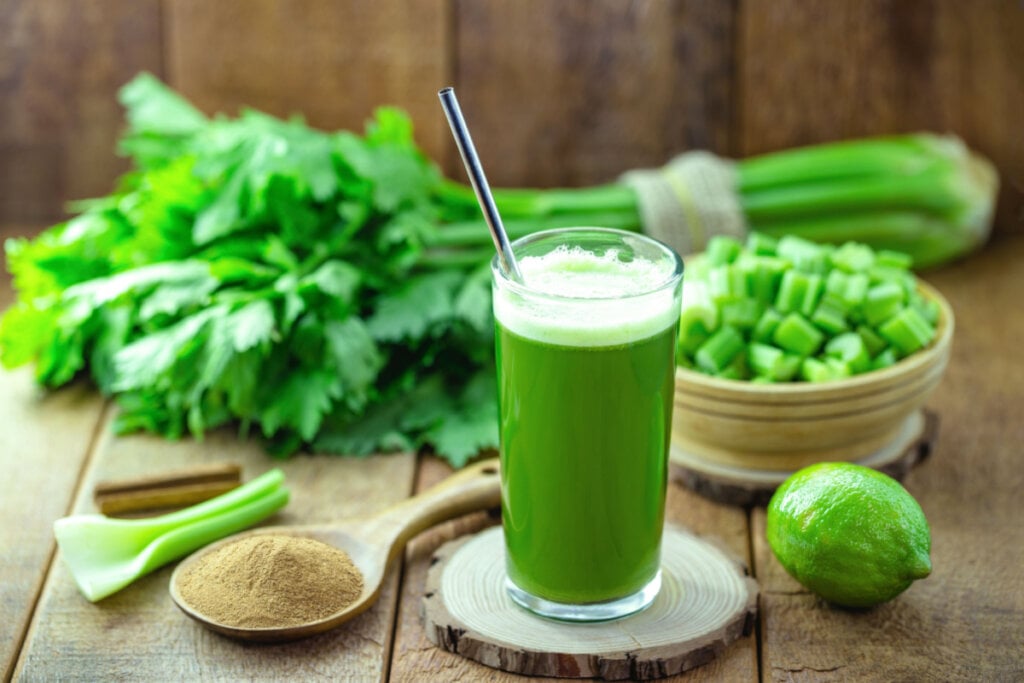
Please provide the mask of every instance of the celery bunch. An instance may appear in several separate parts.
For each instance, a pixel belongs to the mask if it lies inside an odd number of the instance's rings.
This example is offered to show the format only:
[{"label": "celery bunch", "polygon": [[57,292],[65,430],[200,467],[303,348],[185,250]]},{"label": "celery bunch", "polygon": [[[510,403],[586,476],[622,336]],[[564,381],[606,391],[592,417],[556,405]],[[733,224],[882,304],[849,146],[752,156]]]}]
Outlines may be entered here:
[{"label": "celery bunch", "polygon": [[959,139],[928,134],[917,134],[878,139],[842,142],[771,154],[746,160],[739,165],[739,194],[750,229],[776,236],[788,234],[819,242],[838,243],[855,240],[878,249],[896,250],[911,255],[915,267],[928,267],[959,257],[982,245],[988,235],[998,183],[996,172],[988,161],[972,153]]},{"label": "celery bunch", "polygon": [[[912,257],[915,269],[933,266],[961,257],[983,244],[989,232],[999,177],[989,161],[971,152],[957,137],[921,133],[818,145],[752,157],[737,163],[737,194],[748,228],[777,238],[787,234],[822,243],[861,242],[874,248],[900,251]],[[596,225],[641,231],[637,194],[624,184],[615,183],[591,188],[546,190],[498,190],[495,196],[512,239],[541,229],[574,225]],[[444,205],[469,207],[469,215],[443,227],[432,255],[442,258],[454,248],[465,262],[486,257],[489,244],[475,212],[475,199],[467,187],[446,181],[438,191]],[[480,254],[475,257],[465,250],[475,244]]]}]

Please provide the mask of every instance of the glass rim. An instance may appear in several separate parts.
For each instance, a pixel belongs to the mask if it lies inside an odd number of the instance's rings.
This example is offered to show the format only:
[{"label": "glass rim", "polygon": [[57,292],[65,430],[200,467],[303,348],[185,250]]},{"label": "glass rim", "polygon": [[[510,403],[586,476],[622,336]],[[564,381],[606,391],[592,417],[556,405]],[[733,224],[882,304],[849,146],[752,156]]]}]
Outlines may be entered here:
[{"label": "glass rim", "polygon": [[646,242],[660,250],[673,264],[671,273],[664,279],[641,292],[625,295],[590,297],[555,294],[531,287],[527,284],[514,281],[503,271],[497,254],[491,258],[491,270],[495,282],[500,281],[502,287],[516,294],[573,302],[596,302],[634,299],[648,296],[676,287],[683,277],[684,265],[682,258],[676,251],[660,240],[641,233],[612,228],[576,226],[571,227],[544,229],[516,239],[510,245],[514,255],[517,246],[528,244],[565,233],[593,233],[640,240]]}]

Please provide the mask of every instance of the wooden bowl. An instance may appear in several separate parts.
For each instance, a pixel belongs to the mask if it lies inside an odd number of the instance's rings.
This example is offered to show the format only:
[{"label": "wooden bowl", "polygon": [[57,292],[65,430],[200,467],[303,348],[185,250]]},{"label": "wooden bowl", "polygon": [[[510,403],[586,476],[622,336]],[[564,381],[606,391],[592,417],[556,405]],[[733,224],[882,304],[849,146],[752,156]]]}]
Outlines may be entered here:
[{"label": "wooden bowl", "polygon": [[819,461],[859,461],[895,440],[909,418],[916,414],[939,382],[949,359],[955,319],[948,303],[937,290],[919,281],[919,292],[938,303],[940,311],[935,338],[930,346],[909,356],[888,368],[832,382],[763,384],[714,378],[681,367],[676,370],[672,444],[692,457],[731,468],[783,471],[792,471]]}]

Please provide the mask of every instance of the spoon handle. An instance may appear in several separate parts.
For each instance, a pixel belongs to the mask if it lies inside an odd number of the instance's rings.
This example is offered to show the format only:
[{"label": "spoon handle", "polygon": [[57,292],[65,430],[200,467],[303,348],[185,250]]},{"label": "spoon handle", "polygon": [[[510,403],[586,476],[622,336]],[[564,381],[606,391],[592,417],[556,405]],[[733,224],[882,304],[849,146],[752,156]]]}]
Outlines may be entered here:
[{"label": "spoon handle", "polygon": [[368,537],[383,541],[389,541],[390,549],[388,562],[402,549],[407,541],[422,531],[441,522],[475,511],[500,506],[500,483],[498,458],[492,458],[467,466],[419,495],[405,500],[391,507],[364,523],[362,530]]}]

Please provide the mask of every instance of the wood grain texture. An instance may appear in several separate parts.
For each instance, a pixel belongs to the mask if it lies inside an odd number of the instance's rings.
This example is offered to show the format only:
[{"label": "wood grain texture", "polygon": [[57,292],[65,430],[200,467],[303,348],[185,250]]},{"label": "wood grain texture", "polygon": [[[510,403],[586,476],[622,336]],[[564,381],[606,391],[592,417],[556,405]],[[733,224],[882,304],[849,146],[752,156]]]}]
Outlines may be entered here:
[{"label": "wood grain texture", "polygon": [[[29,680],[53,680],[73,675],[85,680],[182,680],[213,679],[230,680],[339,678],[382,679],[386,673],[399,573],[388,575],[378,604],[342,629],[293,643],[255,647],[224,638],[187,619],[170,601],[168,582],[173,566],[166,566],[98,604],[89,604],[79,593],[59,556],[50,572],[15,674]],[[97,480],[133,477],[147,472],[213,461],[241,462],[246,481],[277,465],[285,471],[285,484],[293,494],[287,507],[267,523],[293,524],[327,522],[376,511],[409,495],[413,481],[415,458],[410,454],[353,459],[311,455],[278,462],[268,457],[257,443],[240,441],[233,433],[219,432],[202,441],[170,442],[147,436],[115,437],[107,425],[104,430],[74,506],[76,513],[94,510],[89,494]]]},{"label": "wood grain texture", "polygon": [[891,602],[863,612],[833,608],[802,589],[780,566],[765,542],[763,510],[754,511],[752,531],[756,571],[762,586],[763,680],[941,680],[946,681],[1019,680],[1024,674],[1020,645],[1024,640],[1024,539],[1019,498],[1024,482],[1019,456],[1024,437],[1024,354],[1018,341],[1024,333],[1024,319],[1019,306],[1020,287],[1024,280],[1024,239],[1016,236],[1000,240],[967,262],[932,273],[928,280],[947,296],[959,320],[952,355],[945,379],[928,404],[943,421],[930,461],[909,473],[904,484],[920,503],[931,526],[933,574]]},{"label": "wood grain texture", "polygon": [[[398,606],[390,675],[391,680],[406,683],[417,683],[431,681],[484,680],[505,680],[484,678],[491,676],[506,676],[509,681],[512,677],[463,658],[440,650],[426,639],[421,620],[421,602],[428,569],[434,551],[444,543],[457,537],[477,531],[500,522],[497,511],[475,513],[438,526],[422,534],[411,542],[406,550],[401,597]],[[452,473],[452,468],[435,456],[426,456],[421,459],[416,480],[417,493],[434,485]]]},{"label": "wood grain texture", "polygon": [[706,3],[698,0],[557,2],[542,0],[499,0],[492,2],[456,1],[455,78],[465,114],[491,182],[496,185],[576,186],[609,181],[629,169],[663,164],[674,154],[694,147],[730,153],[730,126],[732,117],[733,1]]},{"label": "wood grain texture", "polygon": [[543,0],[443,0],[436,2],[297,0],[141,0],[83,0],[64,4],[9,0],[0,7],[0,222],[57,219],[67,199],[103,194],[126,164],[113,153],[123,116],[115,98],[116,88],[142,68],[165,76],[206,111],[234,111],[245,103],[283,116],[300,111],[317,127],[359,129],[374,107],[391,102],[411,111],[423,148],[451,174],[462,174],[434,96],[439,85],[456,83],[494,183],[506,185],[581,185],[609,180],[629,168],[660,164],[673,154],[694,147],[737,156],[844,137],[917,129],[955,132],[996,162],[1004,178],[997,222],[1001,230],[1024,230],[1024,137],[1019,134],[1019,112],[1024,110],[1023,8],[1016,0],[825,1],[576,0],[554,3]]},{"label": "wood grain texture", "polygon": [[[499,522],[498,518],[479,513],[439,527],[416,538],[407,551],[401,599],[396,624],[395,644],[391,669],[391,680],[411,683],[486,680],[499,683],[523,680],[519,676],[491,669],[475,662],[441,650],[429,642],[422,628],[421,605],[426,577],[433,552],[449,540]],[[713,541],[743,561],[749,563],[747,516],[744,510],[712,502],[672,484],[668,490],[667,519]],[[757,681],[756,634],[751,634],[737,641],[719,657],[706,665],[665,680],[693,682],[704,681]],[[434,458],[426,458],[421,462],[416,489],[421,490],[449,474],[451,468]],[[562,679],[530,677],[531,681],[554,681]]]},{"label": "wood grain texture", "polygon": [[81,0],[69,3],[5,0],[0,6],[0,216],[3,222],[21,221],[48,222],[61,218],[66,201],[108,194],[115,176],[127,167],[114,153],[115,141],[123,121],[115,91],[139,71],[148,70],[160,74],[162,67],[160,0]]},{"label": "wood grain texture", "polygon": [[79,476],[87,459],[104,403],[101,398],[79,383],[47,396],[35,386],[30,368],[12,372],[0,370],[0,413],[5,427],[0,430],[0,481],[4,482],[0,505],[0,615],[0,679],[8,680],[13,670],[20,646],[43,583],[44,573],[54,549],[52,522],[67,512],[74,498]]},{"label": "wood grain texture", "polygon": [[[794,470],[771,471],[765,470],[755,471],[749,468],[730,468],[707,462],[673,445],[670,454],[670,464],[673,481],[712,500],[727,504],[747,507],[768,504],[775,490]],[[931,411],[919,411],[910,417],[896,439],[878,451],[855,462],[862,465],[875,468],[901,481],[911,469],[929,458],[937,433],[939,416]]]},{"label": "wood grain texture", "polygon": [[449,144],[448,132],[435,95],[449,80],[449,27],[446,2],[406,2],[402,0],[363,0],[343,2],[332,0],[222,0],[212,3],[201,0],[170,0],[165,3],[167,71],[170,84],[208,113],[222,112],[234,115],[244,105],[284,117],[301,113],[312,127],[361,131],[375,107],[391,104],[407,110],[417,125],[417,142],[435,159]]},{"label": "wood grain texture", "polygon": [[835,139],[920,130],[955,133],[998,165],[1003,183],[997,221],[1001,230],[1024,230],[1024,139],[1018,125],[1024,106],[1024,49],[1018,37],[1024,33],[1024,7],[1012,0],[982,0],[966,3],[955,0],[931,0],[909,3],[898,0],[848,0],[810,2],[785,0],[744,3],[739,20],[738,116],[737,147],[742,156]]}]

